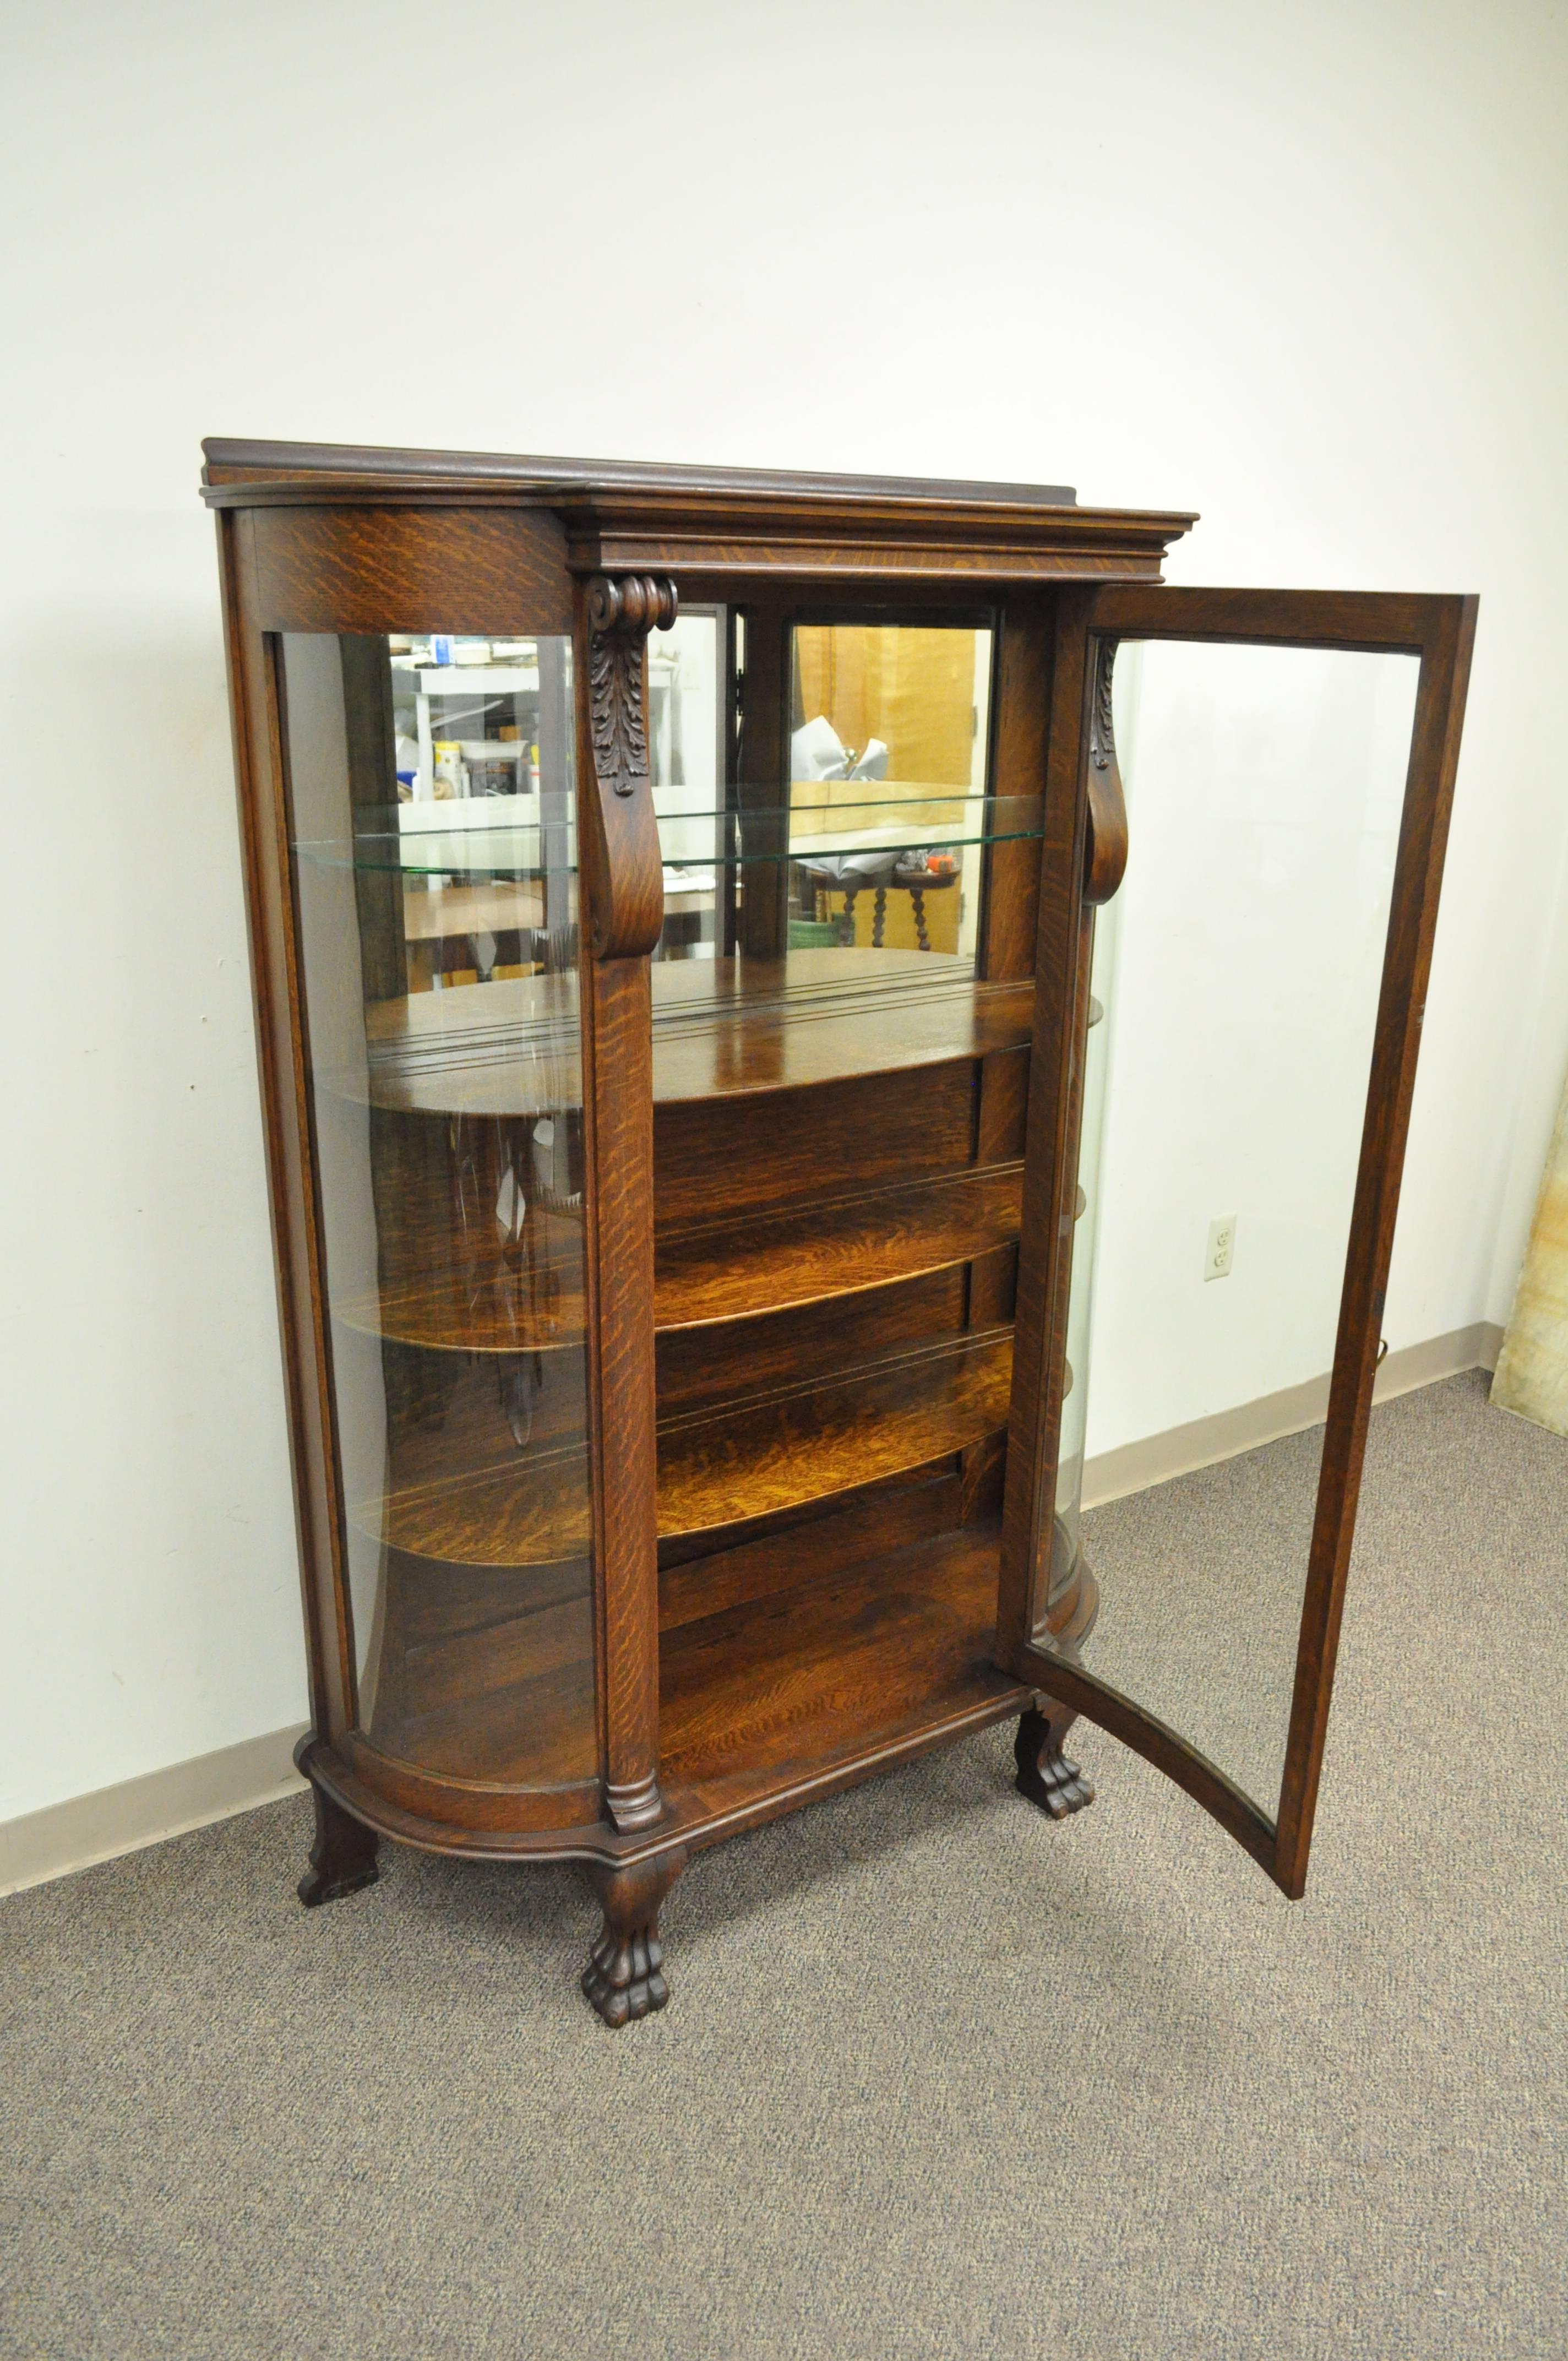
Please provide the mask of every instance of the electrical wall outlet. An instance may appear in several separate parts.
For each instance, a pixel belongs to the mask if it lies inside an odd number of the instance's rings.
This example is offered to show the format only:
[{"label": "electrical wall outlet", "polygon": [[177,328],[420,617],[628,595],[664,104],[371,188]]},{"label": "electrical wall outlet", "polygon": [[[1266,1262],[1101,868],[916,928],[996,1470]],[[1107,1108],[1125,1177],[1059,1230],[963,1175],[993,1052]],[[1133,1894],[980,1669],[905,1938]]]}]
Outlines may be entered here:
[{"label": "electrical wall outlet", "polygon": [[1205,1280],[1221,1279],[1230,1274],[1233,1263],[1237,1220],[1234,1213],[1214,1218],[1210,1224],[1203,1276]]}]

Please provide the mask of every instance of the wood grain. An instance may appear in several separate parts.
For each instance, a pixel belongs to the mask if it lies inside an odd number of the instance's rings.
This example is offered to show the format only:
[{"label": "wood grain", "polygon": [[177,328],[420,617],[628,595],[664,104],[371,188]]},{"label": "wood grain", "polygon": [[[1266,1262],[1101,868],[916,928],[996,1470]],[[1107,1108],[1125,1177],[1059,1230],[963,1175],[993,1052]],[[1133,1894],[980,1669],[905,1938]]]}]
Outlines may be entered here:
[{"label": "wood grain", "polygon": [[[859,1334],[854,1299],[920,1274],[960,1266],[1015,1243],[1021,1218],[1023,1167],[1020,1159],[779,1211],[656,1230],[654,1317],[658,1334],[755,1319],[791,1307],[830,1300],[844,1306],[840,1322],[846,1337]],[[420,1191],[408,1186],[411,1169],[404,1163],[386,1192],[388,1210],[378,1224],[381,1271],[375,1290],[334,1296],[334,1312],[348,1327],[429,1349],[512,1356],[578,1345],[587,1333],[582,1220],[535,1205],[512,1240],[466,1220],[455,1189]]]},{"label": "wood grain", "polygon": [[374,504],[253,509],[253,575],[259,627],[269,631],[400,632],[414,631],[565,635],[572,631],[572,585],[562,523],[546,507],[477,510]]},{"label": "wood grain", "polygon": [[992,1656],[998,1538],[993,1525],[940,1535],[857,1564],[820,1568],[812,1581],[735,1606],[668,1633],[663,1652],[661,1714],[665,1776],[676,1817],[692,1819],[784,1802],[792,1786],[818,1790],[835,1767],[882,1745],[898,1746],[1020,1710],[1033,1694],[995,1668]]},{"label": "wood grain", "polygon": [[727,1526],[807,1499],[818,1499],[930,1461],[1003,1427],[1011,1374],[1012,1332],[1003,1329],[936,1343],[896,1355],[859,1372],[817,1382],[814,1376],[717,1411],[676,1414],[660,1423],[660,1532],[673,1535]]},{"label": "wood grain", "polygon": [[958,1265],[1016,1240],[1022,1214],[1022,1159],[901,1185],[821,1198],[805,1206],[748,1217],[658,1228],[655,1236],[656,1320],[661,1333],[740,1319],[829,1298],[840,1306],[844,1334],[855,1334],[856,1296],[901,1279]]},{"label": "wood grain", "polygon": [[828,1082],[760,1101],[748,1095],[658,1104],[654,1111],[656,1207],[662,1227],[693,1221],[735,1219],[751,1211],[805,1210],[836,1190],[834,1175],[849,1175],[867,1188],[948,1175],[972,1161],[976,1068],[972,1060],[957,1058],[919,1069],[915,1080],[905,1071]]},{"label": "wood grain", "polygon": [[653,1334],[652,1049],[649,961],[643,958],[587,961],[584,1042],[589,1219],[587,1227],[591,1486],[607,1809],[622,1829],[646,1825],[658,1817],[657,1609]]}]

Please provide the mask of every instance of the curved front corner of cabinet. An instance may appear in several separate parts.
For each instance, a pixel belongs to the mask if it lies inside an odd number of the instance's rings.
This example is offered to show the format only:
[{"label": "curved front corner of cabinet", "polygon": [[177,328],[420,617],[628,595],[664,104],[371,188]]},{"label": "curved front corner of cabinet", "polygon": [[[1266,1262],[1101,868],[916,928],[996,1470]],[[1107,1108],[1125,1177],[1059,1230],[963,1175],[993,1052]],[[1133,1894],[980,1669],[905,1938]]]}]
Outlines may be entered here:
[{"label": "curved front corner of cabinet", "polygon": [[1081,1537],[1058,1512],[1053,1528],[1053,1557],[1048,1600],[1034,1637],[1035,1646],[1051,1648],[1075,1659],[1090,1638],[1099,1616],[1100,1587],[1084,1552]]},{"label": "curved front corner of cabinet", "polygon": [[528,1786],[434,1775],[389,1755],[355,1730],[334,1746],[308,1735],[295,1755],[301,1772],[365,1825],[397,1841],[426,1850],[495,1861],[609,1856],[615,1851],[615,1837],[603,1817],[602,1790],[598,1778]]}]

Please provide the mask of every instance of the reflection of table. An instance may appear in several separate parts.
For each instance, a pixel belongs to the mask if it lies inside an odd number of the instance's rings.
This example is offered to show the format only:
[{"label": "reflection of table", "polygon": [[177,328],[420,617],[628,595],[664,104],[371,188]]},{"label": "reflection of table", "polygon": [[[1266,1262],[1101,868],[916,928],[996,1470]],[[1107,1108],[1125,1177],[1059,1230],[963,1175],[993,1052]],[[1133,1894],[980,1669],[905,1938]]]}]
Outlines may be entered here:
[{"label": "reflection of table", "polygon": [[[477,980],[482,973],[502,978],[527,971],[532,966],[532,945],[526,950],[521,939],[544,928],[544,892],[540,880],[529,880],[431,887],[403,884],[403,922],[409,987],[414,991],[429,990],[436,981]],[[487,934],[495,945],[488,966],[482,966],[477,950],[466,948]]]},{"label": "reflection of table", "polygon": [[816,890],[842,893],[845,897],[844,917],[852,938],[855,902],[860,893],[869,889],[874,893],[872,947],[880,950],[883,946],[888,890],[899,890],[910,893],[919,950],[928,953],[932,948],[926,920],[925,894],[947,890],[958,884],[960,873],[957,865],[942,870],[892,868],[879,874],[839,873],[836,866],[820,866],[808,860],[800,862],[803,873]]},{"label": "reflection of table", "polygon": [[498,935],[515,930],[538,928],[543,926],[543,890],[537,881],[449,886],[433,890],[404,884],[404,933],[407,942],[427,941],[483,932]]},{"label": "reflection of table", "polygon": [[664,919],[660,955],[664,960],[694,957],[704,939],[704,921],[710,920],[716,906],[717,874],[714,869],[666,865],[663,872],[663,901]]}]

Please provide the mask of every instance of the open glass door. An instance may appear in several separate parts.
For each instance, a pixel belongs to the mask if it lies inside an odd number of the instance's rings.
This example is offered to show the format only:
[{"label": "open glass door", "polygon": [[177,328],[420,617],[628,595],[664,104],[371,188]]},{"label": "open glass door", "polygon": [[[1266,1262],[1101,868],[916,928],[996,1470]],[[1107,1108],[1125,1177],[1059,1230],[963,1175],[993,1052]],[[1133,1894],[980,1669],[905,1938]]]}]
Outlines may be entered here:
[{"label": "open glass door", "polygon": [[[1474,599],[1137,588],[1063,596],[1047,777],[1028,1151],[999,1620],[999,1660],[1155,1762],[1220,1819],[1291,1897],[1303,1890],[1366,1434],[1475,624]],[[1078,1253],[1089,1014],[1109,1002],[1093,1049],[1109,1058],[1108,1126],[1094,1168],[1099,1256]],[[1096,1406],[1087,1445],[1104,1500],[1080,1549],[1075,1510],[1085,1439],[1070,1338],[1083,1330],[1091,1259],[1097,1260]],[[1108,913],[1130,840],[1131,861],[1115,907],[1117,989],[1106,990]],[[1115,716],[1131,684],[1137,687],[1119,763]]]}]

